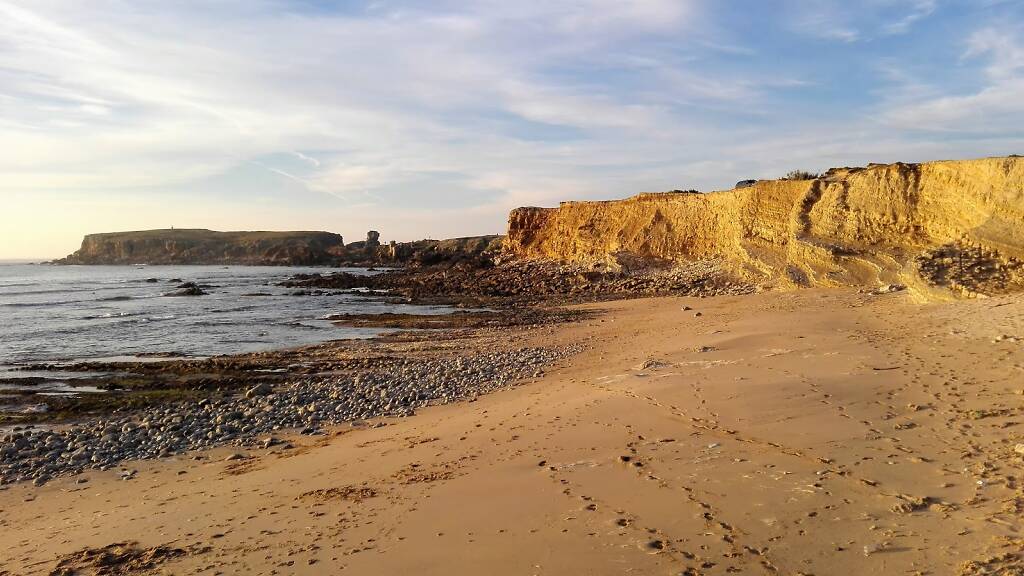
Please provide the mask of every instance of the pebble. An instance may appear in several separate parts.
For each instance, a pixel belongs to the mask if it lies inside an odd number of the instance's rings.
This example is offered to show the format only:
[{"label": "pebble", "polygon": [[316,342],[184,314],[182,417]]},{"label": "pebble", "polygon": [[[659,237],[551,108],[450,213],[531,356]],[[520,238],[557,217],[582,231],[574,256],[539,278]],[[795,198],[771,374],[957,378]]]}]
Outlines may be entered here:
[{"label": "pebble", "polygon": [[220,446],[268,447],[280,444],[271,434],[291,430],[321,435],[323,427],[384,417],[404,417],[427,405],[452,403],[511,386],[537,375],[545,365],[575,353],[577,349],[524,348],[456,358],[408,359],[397,366],[354,374],[302,378],[268,392],[251,388],[234,397],[210,398],[149,408],[132,414],[84,421],[57,431],[23,426],[0,435],[0,485],[30,481],[39,487],[54,477],[77,474],[87,470],[108,470],[127,461],[153,459]]},{"label": "pebble", "polygon": [[888,546],[888,542],[883,542],[881,543],[877,543],[864,546],[863,550],[864,556],[869,556],[886,550]]}]

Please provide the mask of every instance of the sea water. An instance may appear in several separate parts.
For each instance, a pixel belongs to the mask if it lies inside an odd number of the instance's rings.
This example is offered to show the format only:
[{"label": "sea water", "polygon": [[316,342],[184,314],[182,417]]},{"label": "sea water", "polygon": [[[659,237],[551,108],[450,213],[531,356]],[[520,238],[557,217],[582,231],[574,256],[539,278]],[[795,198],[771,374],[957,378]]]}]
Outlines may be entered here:
[{"label": "sea water", "polygon": [[[297,273],[329,273],[339,269],[293,267],[211,266],[73,266],[0,264],[0,369],[26,363],[105,359],[141,359],[154,353],[190,356],[211,356],[299,346],[336,339],[371,337],[381,330],[337,327],[324,318],[331,314],[393,312],[426,314],[446,312],[446,308],[387,303],[383,297],[347,292],[307,296],[294,295],[297,289],[278,286],[282,281]],[[195,282],[208,294],[200,296],[170,296],[182,282]],[[356,274],[373,274],[366,269],[341,269]]]}]

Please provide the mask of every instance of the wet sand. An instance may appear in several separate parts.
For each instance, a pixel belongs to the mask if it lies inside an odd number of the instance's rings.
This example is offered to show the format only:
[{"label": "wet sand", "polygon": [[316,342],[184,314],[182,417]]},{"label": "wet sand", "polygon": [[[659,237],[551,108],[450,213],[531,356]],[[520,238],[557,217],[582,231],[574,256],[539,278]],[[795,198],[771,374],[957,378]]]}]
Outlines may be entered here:
[{"label": "wet sand", "polygon": [[1016,296],[919,306],[905,293],[871,296],[851,291],[806,291],[734,297],[647,299],[585,305],[604,313],[581,322],[513,332],[517,346],[560,346],[582,341],[588,349],[550,369],[541,379],[470,402],[421,410],[415,417],[332,428],[329,437],[286,437],[295,447],[248,450],[231,461],[226,449],[133,464],[139,474],[124,482],[118,469],[55,480],[40,488],[18,483],[0,492],[0,574],[40,574],[121,562],[127,573],[204,574],[919,574],[1012,574],[1024,569],[1020,559],[1021,460],[1024,342],[1024,300]]}]

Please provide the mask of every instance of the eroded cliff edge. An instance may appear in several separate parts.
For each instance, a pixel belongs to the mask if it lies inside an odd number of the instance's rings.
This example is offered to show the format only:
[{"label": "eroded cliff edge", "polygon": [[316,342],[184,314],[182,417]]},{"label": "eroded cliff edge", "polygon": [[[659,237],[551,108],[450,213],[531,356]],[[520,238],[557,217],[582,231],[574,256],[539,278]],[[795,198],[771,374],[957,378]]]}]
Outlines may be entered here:
[{"label": "eroded cliff edge", "polygon": [[734,273],[769,287],[905,284],[925,296],[993,294],[1024,289],[1024,275],[1020,259],[1024,257],[1024,158],[1007,157],[833,169],[816,179],[760,181],[746,188],[702,194],[673,192],[639,195],[619,201],[565,202],[557,208],[518,208],[510,214],[506,250],[520,257],[592,264],[670,263],[716,260]]}]

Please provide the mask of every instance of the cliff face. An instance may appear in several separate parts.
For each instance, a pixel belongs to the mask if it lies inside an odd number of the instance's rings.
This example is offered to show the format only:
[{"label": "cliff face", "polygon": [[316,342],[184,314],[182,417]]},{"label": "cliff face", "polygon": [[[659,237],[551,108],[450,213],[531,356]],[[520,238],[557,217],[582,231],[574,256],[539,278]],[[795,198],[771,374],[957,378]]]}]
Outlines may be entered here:
[{"label": "cliff face", "polygon": [[174,229],[130,232],[91,234],[85,237],[79,250],[57,263],[66,264],[234,264],[257,265],[325,265],[337,262],[344,253],[343,237],[329,232],[221,232],[199,229]]},{"label": "cliff face", "polygon": [[968,294],[1001,292],[1024,288],[1024,277],[1019,259],[1024,257],[1024,158],[1011,157],[912,164],[871,165],[867,168],[833,169],[818,179],[795,181],[762,181],[741,189],[703,194],[682,193],[642,194],[625,200],[601,202],[567,202],[556,208],[517,208],[510,215],[506,250],[523,257],[579,262],[680,261],[719,259],[739,274],[774,286],[905,284],[927,293],[937,286]]}]

